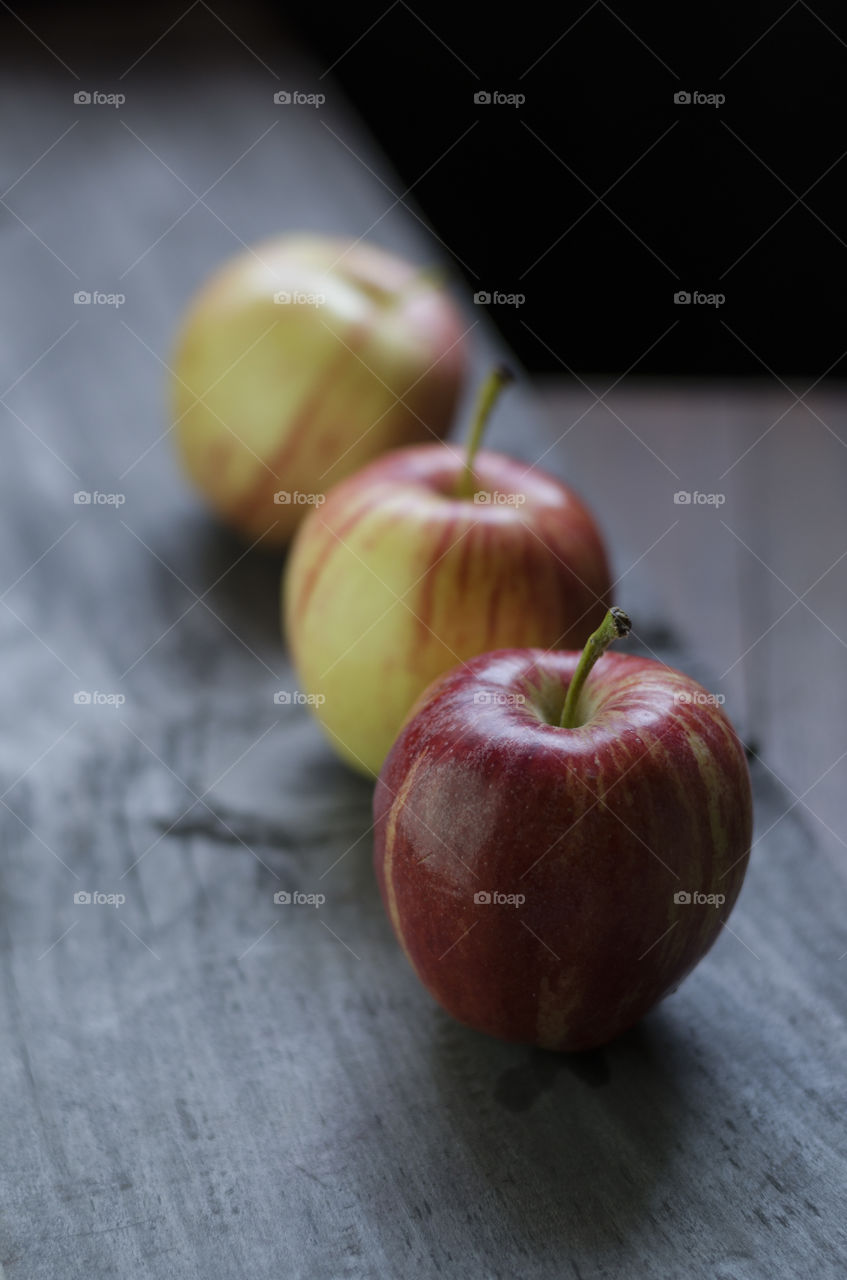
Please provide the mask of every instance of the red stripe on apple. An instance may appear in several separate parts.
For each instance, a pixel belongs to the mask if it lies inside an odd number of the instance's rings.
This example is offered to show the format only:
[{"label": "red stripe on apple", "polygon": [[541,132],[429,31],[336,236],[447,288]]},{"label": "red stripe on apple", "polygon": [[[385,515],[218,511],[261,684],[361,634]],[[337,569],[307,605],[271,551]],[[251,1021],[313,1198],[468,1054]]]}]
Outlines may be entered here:
[{"label": "red stripe on apple", "polygon": [[549,474],[498,453],[476,451],[495,394],[507,379],[498,370],[484,389],[466,457],[447,444],[423,445],[390,452],[331,489],[325,504],[307,516],[292,547],[284,584],[285,629],[302,689],[323,696],[317,713],[342,757],[363,772],[376,775],[414,700],[439,673],[482,652],[506,646],[579,645],[603,616],[611,583],[605,550],[592,514],[572,490]]},{"label": "red stripe on apple", "polygon": [[[466,357],[462,320],[443,288],[416,267],[369,244],[315,235],[294,235],[263,243],[226,263],[194,297],[181,328],[173,362],[174,439],[187,474],[216,512],[243,536],[274,546],[285,544],[308,509],[334,483],[388,449],[444,436],[450,424],[464,377]],[[309,497],[307,501],[273,501],[280,490]]]},{"label": "red stripe on apple", "polygon": [[751,785],[743,748],[717,700],[690,678],[655,661],[616,653],[599,658],[563,719],[563,707],[582,658],[574,652],[503,650],[478,657],[442,677],[424,694],[386,759],[374,795],[376,873],[393,926],[420,980],[455,1018],[486,1033],[558,1050],[586,1049],[605,1043],[632,1025],[681,982],[715,942],[739,894],[748,861],[752,828]]}]

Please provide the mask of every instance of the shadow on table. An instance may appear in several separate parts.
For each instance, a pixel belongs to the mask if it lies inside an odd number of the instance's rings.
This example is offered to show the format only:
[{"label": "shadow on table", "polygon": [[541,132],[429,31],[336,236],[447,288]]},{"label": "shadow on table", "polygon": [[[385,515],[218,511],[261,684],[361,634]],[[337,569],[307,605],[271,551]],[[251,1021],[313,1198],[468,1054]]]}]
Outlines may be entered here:
[{"label": "shadow on table", "polygon": [[683,1133],[692,1120],[677,1082],[684,1073],[690,1050],[671,1020],[658,1011],[609,1046],[583,1053],[563,1054],[497,1042],[455,1024],[444,1015],[432,1053],[433,1078],[450,1116],[450,1137],[485,1185],[486,1197],[493,1188],[517,1240],[543,1254],[548,1245],[564,1261],[563,1249],[594,1251],[636,1233],[683,1142]]},{"label": "shadow on table", "polygon": [[249,609],[258,617],[264,617],[267,612],[262,606],[269,598],[273,603],[273,623],[278,630],[278,606],[280,578],[286,562],[288,548],[265,546],[262,541],[251,544],[211,517],[198,514],[180,521],[176,531],[184,548],[183,555],[191,564],[191,585],[200,592],[207,590],[218,602],[243,611]]},{"label": "shadow on table", "polygon": [[217,670],[222,659],[247,657],[256,663],[255,674],[279,672],[286,659],[281,632],[280,597],[285,551],[250,546],[208,515],[194,509],[157,526],[154,522],[140,533],[152,556],[144,566],[147,577],[138,581],[137,590],[144,593],[149,607],[167,617],[176,615],[180,621],[172,640],[192,675],[200,674],[205,660]]}]

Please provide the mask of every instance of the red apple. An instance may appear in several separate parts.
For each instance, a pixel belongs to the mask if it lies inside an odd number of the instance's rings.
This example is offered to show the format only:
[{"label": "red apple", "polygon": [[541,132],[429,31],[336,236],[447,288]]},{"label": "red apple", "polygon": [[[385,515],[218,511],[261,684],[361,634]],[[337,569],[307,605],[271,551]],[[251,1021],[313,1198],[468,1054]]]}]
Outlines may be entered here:
[{"label": "red apple", "polygon": [[586,672],[613,635],[629,629],[626,617],[613,609],[583,653],[505,650],[480,656],[442,677],[424,694],[385,761],[374,795],[375,866],[385,906],[408,959],[430,993],[458,1020],[491,1035],[555,1050],[581,1050],[604,1044],[626,1030],[680,983],[712,946],[738,895],[748,862],[752,824],[751,787],[743,748],[717,700],[689,677],[654,660],[618,654],[602,656],[586,681]]},{"label": "red apple", "polygon": [[579,645],[604,614],[610,583],[604,545],[591,514],[573,492],[554,477],[501,454],[476,451],[489,408],[508,373],[498,369],[483,391],[467,458],[451,446],[435,444],[391,452],[337,486],[301,526],[289,557],[284,590],[285,628],[302,689],[314,696],[316,711],[338,752],[354,767],[375,776],[415,699],[438,674],[481,652],[504,645]]},{"label": "red apple", "polygon": [[417,267],[370,244],[312,234],[279,237],[236,256],[212,276],[191,303],[180,332],[173,363],[174,434],[184,467],[192,481],[222,518],[251,541],[264,535],[264,545],[281,545],[331,485],[387,449],[443,436],[450,426],[466,367],[462,321],[445,291]]}]

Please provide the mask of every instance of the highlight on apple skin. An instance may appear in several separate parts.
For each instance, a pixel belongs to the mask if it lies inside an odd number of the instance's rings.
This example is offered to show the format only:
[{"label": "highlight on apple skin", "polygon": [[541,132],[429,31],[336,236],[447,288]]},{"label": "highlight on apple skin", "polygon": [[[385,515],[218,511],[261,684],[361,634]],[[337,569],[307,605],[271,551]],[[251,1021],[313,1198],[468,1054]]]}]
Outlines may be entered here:
[{"label": "highlight on apple skin", "polygon": [[391,452],[337,486],[301,526],[290,554],[284,581],[284,626],[302,690],[322,698],[316,712],[337,752],[356,769],[375,776],[415,699],[436,676],[463,660],[495,647],[579,645],[604,615],[610,582],[606,551],[592,515],[575,493],[548,473],[492,451],[476,455],[473,465],[475,491],[468,497],[458,495],[468,464],[451,446],[432,444]]},{"label": "highlight on apple skin", "polygon": [[219,516],[247,539],[263,538],[263,546],[281,546],[331,485],[390,448],[442,437],[450,426],[464,377],[466,357],[462,320],[443,288],[414,265],[371,244],[312,234],[280,236],[232,258],[208,280],[189,305],[175,348],[172,383],[174,436],[185,471]]},{"label": "highlight on apple skin", "polygon": [[424,694],[384,763],[374,795],[375,866],[382,897],[398,939],[420,980],[447,1011],[466,1025],[495,1036],[560,1051],[583,1050],[605,1044],[636,1023],[683,980],[715,942],[742,886],[751,845],[752,797],[744,750],[723,710],[706,690],[685,675],[650,659],[618,654],[602,656],[583,687],[572,729],[560,727],[563,702],[581,657],[578,653],[505,650],[480,656],[442,677]]}]

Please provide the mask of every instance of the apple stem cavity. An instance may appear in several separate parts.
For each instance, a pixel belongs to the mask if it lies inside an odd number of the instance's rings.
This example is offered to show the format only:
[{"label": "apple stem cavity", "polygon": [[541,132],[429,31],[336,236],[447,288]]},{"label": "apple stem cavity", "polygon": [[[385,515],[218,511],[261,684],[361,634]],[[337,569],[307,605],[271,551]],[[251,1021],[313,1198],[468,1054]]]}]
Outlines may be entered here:
[{"label": "apple stem cavity", "polygon": [[474,463],[492,410],[504,387],[514,380],[514,375],[510,369],[504,365],[497,365],[489,375],[482,387],[477,400],[475,413],[469,437],[464,468],[460,476],[457,488],[457,496],[462,499],[471,499],[476,491],[476,478],[474,472]]},{"label": "apple stem cavity", "polygon": [[587,676],[598,659],[612,643],[616,639],[625,637],[631,630],[631,622],[625,611],[613,606],[607,613],[599,628],[589,636],[581,655],[568,689],[560,721],[559,727],[569,729],[576,727],[580,722],[577,717],[576,706]]}]

